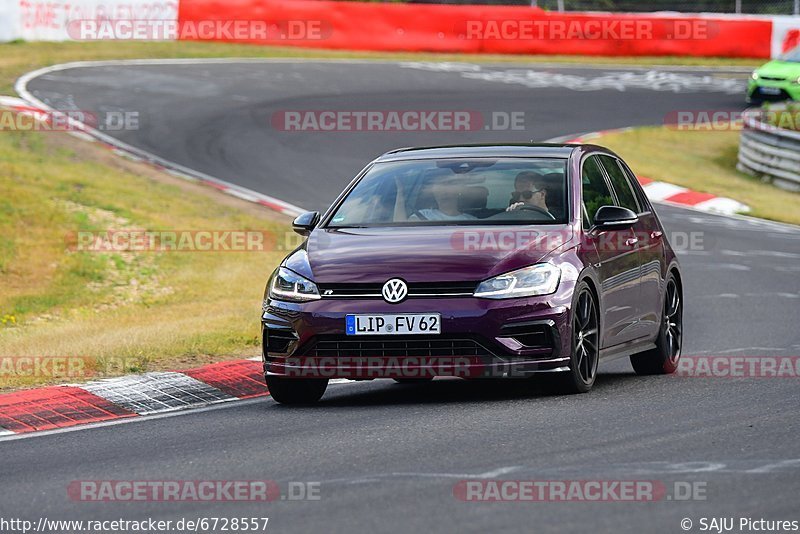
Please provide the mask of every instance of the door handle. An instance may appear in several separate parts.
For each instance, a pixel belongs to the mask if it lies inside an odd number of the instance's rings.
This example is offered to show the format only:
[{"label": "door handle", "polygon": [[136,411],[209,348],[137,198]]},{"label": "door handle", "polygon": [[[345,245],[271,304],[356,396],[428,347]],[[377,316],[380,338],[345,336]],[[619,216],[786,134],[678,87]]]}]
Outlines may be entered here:
[{"label": "door handle", "polygon": [[629,246],[635,245],[639,241],[638,238],[634,237],[630,238],[628,238],[625,242],[626,245]]},{"label": "door handle", "polygon": [[656,231],[652,231],[650,234],[651,239],[656,239],[660,238],[663,234],[664,233],[658,230],[654,230]]}]

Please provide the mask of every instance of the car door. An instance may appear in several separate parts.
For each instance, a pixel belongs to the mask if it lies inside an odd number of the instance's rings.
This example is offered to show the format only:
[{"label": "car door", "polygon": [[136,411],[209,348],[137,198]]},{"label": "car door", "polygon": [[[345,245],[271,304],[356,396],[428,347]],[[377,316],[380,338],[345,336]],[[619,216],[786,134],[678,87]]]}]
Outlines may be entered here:
[{"label": "car door", "polygon": [[616,180],[612,178],[612,186],[618,181],[627,185],[633,193],[639,209],[638,214],[639,220],[634,228],[638,242],[641,265],[641,297],[639,301],[640,316],[640,323],[644,335],[651,337],[656,335],[659,329],[662,315],[662,301],[664,278],[666,271],[665,238],[663,228],[655,214],[651,205],[641,188],[636,182],[636,177],[625,163],[615,158],[612,158],[621,172]]},{"label": "car door", "polygon": [[602,318],[601,347],[606,348],[630,341],[638,337],[634,330],[638,320],[638,312],[637,304],[640,294],[640,261],[633,229],[615,230],[593,230],[594,216],[600,206],[618,204],[598,155],[590,155],[583,161],[581,174],[582,182],[582,203],[584,227],[590,230],[586,236],[593,242],[599,260],[595,265],[601,282],[600,310]]}]

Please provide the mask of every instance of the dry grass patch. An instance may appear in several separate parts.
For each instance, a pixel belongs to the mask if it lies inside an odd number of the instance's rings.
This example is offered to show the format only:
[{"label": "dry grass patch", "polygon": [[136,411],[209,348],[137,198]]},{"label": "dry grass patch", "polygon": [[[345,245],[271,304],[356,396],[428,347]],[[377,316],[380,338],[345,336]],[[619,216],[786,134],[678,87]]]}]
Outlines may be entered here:
[{"label": "dry grass patch", "polygon": [[[0,135],[0,288],[0,362],[23,358],[86,358],[93,376],[185,367],[236,356],[258,354],[260,305],[266,277],[285,253],[270,247],[260,252],[180,252],[74,251],[74,232],[140,229],[153,231],[234,230],[269,232],[280,244],[289,229],[286,218],[202,186],[183,181],[142,164],[123,160],[99,145],[86,143],[61,133],[18,133]],[[0,389],[63,381],[65,376],[24,376],[0,365]]]},{"label": "dry grass patch", "polygon": [[736,170],[739,136],[738,131],[679,131],[665,127],[644,127],[621,133],[605,135],[597,142],[614,150],[629,163],[637,174],[704,192],[731,198],[750,206],[752,210],[749,215],[762,218],[800,225],[800,194],[785,191]]}]

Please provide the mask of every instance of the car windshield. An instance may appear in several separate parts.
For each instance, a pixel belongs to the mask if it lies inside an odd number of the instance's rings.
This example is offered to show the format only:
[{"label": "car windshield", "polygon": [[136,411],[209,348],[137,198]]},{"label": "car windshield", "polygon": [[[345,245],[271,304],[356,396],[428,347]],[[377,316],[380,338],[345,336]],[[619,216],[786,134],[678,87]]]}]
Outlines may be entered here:
[{"label": "car windshield", "polygon": [[800,62],[800,45],[782,55],[780,58],[782,61],[793,62]]},{"label": "car windshield", "polygon": [[423,160],[377,163],[372,166],[336,209],[327,226],[333,228],[379,226],[414,226],[512,224],[553,224],[566,222],[566,160],[551,158],[529,159],[512,158],[504,159],[455,159]]}]

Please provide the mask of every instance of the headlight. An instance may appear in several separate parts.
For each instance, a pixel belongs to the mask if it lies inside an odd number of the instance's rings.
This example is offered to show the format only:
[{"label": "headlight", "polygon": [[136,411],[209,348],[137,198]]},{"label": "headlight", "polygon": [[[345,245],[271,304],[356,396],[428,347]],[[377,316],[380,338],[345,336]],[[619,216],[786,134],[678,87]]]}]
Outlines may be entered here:
[{"label": "headlight", "polygon": [[475,297],[495,299],[502,299],[553,294],[556,290],[560,280],[561,272],[559,268],[551,264],[542,263],[514,271],[486,280],[480,284],[474,294]]},{"label": "headlight", "polygon": [[751,76],[752,79],[754,80],[758,80],[760,76],[759,76],[758,72],[756,72],[754,71]]},{"label": "headlight", "polygon": [[321,298],[317,287],[315,283],[284,267],[280,267],[274,274],[270,283],[268,293],[270,298],[293,302],[303,302],[320,299]]}]

